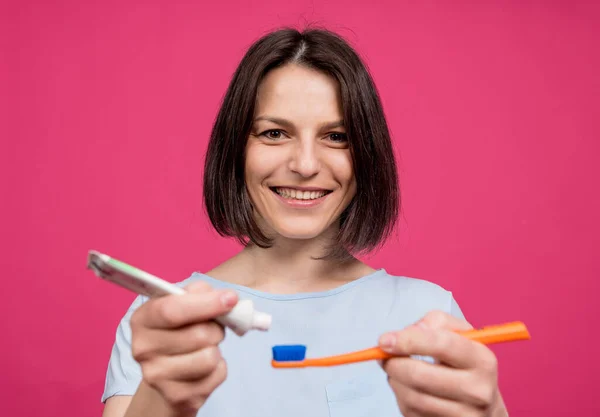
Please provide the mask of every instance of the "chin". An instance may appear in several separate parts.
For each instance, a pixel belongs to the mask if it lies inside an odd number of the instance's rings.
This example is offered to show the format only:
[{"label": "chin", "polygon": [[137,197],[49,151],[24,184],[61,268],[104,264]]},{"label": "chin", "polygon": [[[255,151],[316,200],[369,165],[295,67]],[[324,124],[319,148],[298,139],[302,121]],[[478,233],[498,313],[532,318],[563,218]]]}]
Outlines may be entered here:
[{"label": "chin", "polygon": [[288,239],[293,240],[308,240],[313,239],[318,237],[321,233],[317,232],[312,233],[304,231],[298,231],[296,234],[293,230],[289,232],[285,232],[277,233],[278,236]]},{"label": "chin", "polygon": [[316,238],[323,234],[327,229],[329,225],[315,225],[314,223],[307,225],[303,225],[303,222],[295,222],[292,224],[274,224],[272,228],[276,235],[289,239],[307,240]]}]

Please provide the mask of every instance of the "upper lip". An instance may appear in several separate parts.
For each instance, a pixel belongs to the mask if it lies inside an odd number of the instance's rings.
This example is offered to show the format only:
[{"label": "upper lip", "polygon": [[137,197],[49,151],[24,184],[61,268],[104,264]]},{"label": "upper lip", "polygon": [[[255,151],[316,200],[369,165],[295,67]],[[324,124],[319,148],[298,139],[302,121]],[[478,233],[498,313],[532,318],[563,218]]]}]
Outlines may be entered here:
[{"label": "upper lip", "polygon": [[300,191],[331,191],[330,189],[326,189],[318,187],[295,186],[274,186],[271,188],[281,188],[292,189]]}]

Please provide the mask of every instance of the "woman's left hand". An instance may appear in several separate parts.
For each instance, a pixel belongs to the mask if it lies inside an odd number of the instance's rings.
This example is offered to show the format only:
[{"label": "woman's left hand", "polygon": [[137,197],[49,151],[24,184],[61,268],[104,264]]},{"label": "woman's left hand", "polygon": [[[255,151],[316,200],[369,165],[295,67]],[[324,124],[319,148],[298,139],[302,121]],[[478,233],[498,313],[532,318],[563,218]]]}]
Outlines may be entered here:
[{"label": "woman's left hand", "polygon": [[[497,374],[497,359],[493,352],[481,343],[472,341],[453,331],[473,329],[468,323],[443,312],[436,311],[428,314],[416,324],[401,331],[387,333],[380,338],[380,347],[387,351],[400,356],[383,361],[382,366],[388,376],[389,383],[396,396],[399,407],[405,417],[455,417],[499,417],[508,416],[498,389]],[[433,357],[436,361],[436,365],[408,357],[409,354]]]}]

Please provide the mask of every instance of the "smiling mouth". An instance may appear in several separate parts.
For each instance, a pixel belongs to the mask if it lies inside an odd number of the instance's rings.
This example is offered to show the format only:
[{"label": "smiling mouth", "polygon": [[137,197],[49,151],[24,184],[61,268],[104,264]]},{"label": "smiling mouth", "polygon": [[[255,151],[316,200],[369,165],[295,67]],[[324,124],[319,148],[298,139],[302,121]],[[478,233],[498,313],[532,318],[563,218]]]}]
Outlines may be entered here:
[{"label": "smiling mouth", "polygon": [[271,191],[286,199],[297,200],[315,200],[323,197],[328,194],[332,192],[331,190],[315,190],[305,191],[292,188],[278,187],[270,187]]}]

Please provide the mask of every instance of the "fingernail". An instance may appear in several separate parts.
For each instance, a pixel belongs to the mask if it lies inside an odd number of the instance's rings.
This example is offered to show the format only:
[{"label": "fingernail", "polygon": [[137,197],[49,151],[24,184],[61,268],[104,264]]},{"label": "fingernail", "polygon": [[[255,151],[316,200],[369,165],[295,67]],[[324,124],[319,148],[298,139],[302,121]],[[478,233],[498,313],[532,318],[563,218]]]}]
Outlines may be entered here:
[{"label": "fingernail", "polygon": [[380,342],[380,347],[384,350],[389,352],[391,351],[395,344],[395,336],[391,334],[386,334],[381,337]]},{"label": "fingernail", "polygon": [[237,298],[236,294],[230,292],[226,292],[221,296],[221,300],[222,304],[226,307],[231,307],[236,304],[237,300]]}]

